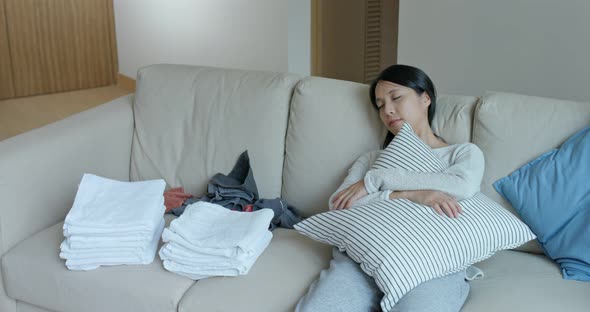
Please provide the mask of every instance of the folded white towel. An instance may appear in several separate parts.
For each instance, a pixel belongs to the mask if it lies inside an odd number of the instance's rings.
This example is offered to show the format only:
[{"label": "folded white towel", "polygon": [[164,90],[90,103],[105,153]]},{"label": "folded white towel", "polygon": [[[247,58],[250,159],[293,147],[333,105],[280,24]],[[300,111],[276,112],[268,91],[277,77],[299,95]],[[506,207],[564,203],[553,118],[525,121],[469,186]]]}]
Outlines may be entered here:
[{"label": "folded white towel", "polygon": [[228,258],[232,258],[238,256],[238,254],[245,253],[249,254],[253,252],[251,250],[243,251],[237,248],[215,248],[201,247],[193,244],[185,239],[179,235],[169,230],[169,228],[165,228],[162,235],[162,240],[165,242],[174,242],[175,245],[183,248],[189,250],[197,255],[205,256],[209,256],[209,255]]},{"label": "folded white towel", "polygon": [[266,208],[253,212],[244,212],[232,211],[219,205],[206,202],[198,202],[188,206],[180,217],[172,221],[169,227],[170,231],[174,232],[192,244],[199,247],[222,249],[236,249],[236,252],[248,252],[252,250],[257,241],[268,228],[271,220],[274,216],[274,212],[270,209]]},{"label": "folded white towel", "polygon": [[106,247],[84,248],[82,249],[70,248],[67,244],[65,240],[61,243],[60,248],[60,257],[64,259],[90,258],[95,257],[99,257],[108,254],[127,255],[131,254],[136,255],[140,255],[144,253],[146,249],[150,247],[151,238],[151,236],[149,241],[142,245],[137,245],[133,247]]},{"label": "folded white towel", "polygon": [[[164,260],[163,263],[163,267],[167,270],[174,273],[188,278],[194,280],[199,280],[214,276],[224,276],[222,275],[216,275],[215,272],[212,274],[208,275],[194,274],[181,271],[177,268],[173,262],[168,260]],[[233,276],[235,275],[230,275]]]},{"label": "folded white towel", "polygon": [[177,262],[173,260],[169,260],[166,255],[159,254],[163,261],[164,268],[170,271],[195,280],[206,278],[210,276],[235,276],[247,274],[253,265],[269,244],[272,238],[272,233],[268,232],[258,242],[253,254],[249,255],[243,262],[237,265],[228,265],[228,263],[216,263],[214,262],[208,265],[196,264],[185,264]]},{"label": "folded white towel", "polygon": [[125,265],[144,264],[149,264],[153,262],[165,223],[165,221],[162,217],[159,226],[154,232],[148,247],[144,251],[143,253],[139,254],[127,255],[129,254],[122,255],[115,253],[102,255],[90,258],[86,258],[76,259],[66,258],[66,265],[69,270],[92,270],[102,266]]},{"label": "folded white towel", "polygon": [[64,235],[101,233],[108,234],[128,233],[139,232],[139,234],[150,233],[156,228],[165,211],[163,204],[163,194],[166,183],[163,179],[135,182],[122,182],[96,176],[92,174],[84,174],[80,183],[73,205],[64,222]]},{"label": "folded white towel", "polygon": [[[133,217],[129,216],[127,221],[123,224],[123,216],[119,220],[119,224],[109,225],[108,224],[97,226],[97,224],[82,223],[74,224],[64,222],[63,231],[64,236],[78,236],[105,238],[130,237],[144,237],[152,232],[157,228],[159,220],[163,215],[165,211],[164,200],[163,196],[159,196],[149,200],[150,205],[143,206],[143,211],[138,212],[138,215]],[[100,212],[105,206],[101,206],[97,204],[94,209]],[[146,214],[152,220],[140,221],[134,219],[140,219],[145,217]],[[128,209],[122,206],[119,209]],[[105,213],[113,215],[110,211]],[[131,202],[128,206],[132,206]]]},{"label": "folded white towel", "polygon": [[180,264],[186,265],[196,269],[212,269],[235,268],[244,268],[239,270],[241,271],[245,270],[245,265],[257,254],[258,254],[267,247],[272,238],[272,233],[267,230],[257,242],[253,249],[255,251],[250,254],[241,254],[236,257],[230,258],[208,255],[197,254],[191,251],[177,245],[173,242],[167,243],[160,249],[159,253],[161,260],[170,260]]},{"label": "folded white towel", "polygon": [[[251,253],[244,253],[236,254],[231,256],[227,256],[230,252],[222,253],[224,252],[219,252],[219,254],[205,252],[204,248],[191,249],[187,248],[181,244],[176,241],[172,241],[162,247],[166,249],[168,253],[178,255],[186,256],[191,255],[191,257],[202,259],[214,259],[218,260],[229,259],[239,259]],[[227,249],[212,249],[215,251],[221,251]]]},{"label": "folded white towel", "polygon": [[140,235],[105,237],[101,237],[95,236],[90,239],[85,238],[80,240],[80,235],[68,236],[64,241],[68,248],[80,250],[84,249],[105,248],[135,248],[138,246],[147,245],[151,240],[151,236]]},{"label": "folded white towel", "polygon": [[[157,228],[157,224],[148,227],[146,226],[130,228],[132,227],[127,228],[109,229],[92,228],[85,226],[76,226],[64,225],[63,234],[66,237],[76,236],[79,235],[92,236],[102,238],[113,238],[130,236],[133,237],[144,237],[149,234],[153,232],[153,230]],[[160,219],[163,215],[163,212],[160,216]]]}]

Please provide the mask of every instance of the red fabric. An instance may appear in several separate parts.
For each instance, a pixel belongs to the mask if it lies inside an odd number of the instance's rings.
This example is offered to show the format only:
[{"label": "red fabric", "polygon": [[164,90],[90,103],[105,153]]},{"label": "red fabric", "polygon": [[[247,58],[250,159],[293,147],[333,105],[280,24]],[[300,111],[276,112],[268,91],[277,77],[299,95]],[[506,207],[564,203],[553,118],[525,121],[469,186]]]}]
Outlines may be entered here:
[{"label": "red fabric", "polygon": [[252,212],[253,210],[253,205],[251,204],[244,206],[243,211],[244,212]]},{"label": "red fabric", "polygon": [[192,196],[191,194],[185,193],[183,188],[182,187],[178,187],[176,188],[172,188],[167,191],[164,192],[164,204],[166,208],[166,213],[173,209],[174,208],[180,207],[184,202],[184,201]]},{"label": "red fabric", "polygon": [[178,187],[176,188],[172,188],[165,192],[164,191],[164,196],[167,196],[165,195],[187,199],[193,196],[190,194],[185,193],[183,188],[182,187]]}]

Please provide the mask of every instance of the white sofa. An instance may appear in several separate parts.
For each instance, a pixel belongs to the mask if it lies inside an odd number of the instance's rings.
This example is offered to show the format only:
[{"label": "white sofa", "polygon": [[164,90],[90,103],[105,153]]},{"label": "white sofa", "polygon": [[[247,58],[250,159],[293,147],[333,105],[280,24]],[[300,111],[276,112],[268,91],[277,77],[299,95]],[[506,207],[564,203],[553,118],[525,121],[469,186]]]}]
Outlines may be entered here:
[{"label": "white sofa", "polygon": [[[55,123],[0,142],[0,251],[2,258],[0,293],[0,312],[59,311],[270,311],[291,311],[308,286],[329,263],[331,247],[315,242],[292,230],[276,229],[271,243],[246,276],[211,278],[195,282],[164,270],[158,256],[151,265],[106,267],[86,272],[68,271],[58,255],[62,222],[71,205],[82,174],[88,172],[119,180],[165,179],[169,186],[183,186],[189,191],[202,194],[210,177],[217,172],[228,172],[241,152],[248,149],[256,181],[262,198],[282,197],[305,215],[326,211],[328,197],[337,187],[354,160],[365,151],[379,148],[384,136],[384,129],[368,99],[368,86],[344,81],[288,74],[177,65],[152,65],[139,70],[137,81],[137,92]],[[483,150],[486,158],[485,176],[482,185],[482,191],[511,211],[511,206],[493,190],[491,183],[555,146],[590,122],[590,104],[511,94],[489,92],[480,97],[443,95],[439,97],[433,129],[450,143],[473,141]],[[471,282],[471,291],[462,311],[588,311],[590,307],[590,283],[563,280],[557,265],[544,255],[519,251],[503,251],[477,265],[487,274],[484,279]],[[539,247],[533,243],[525,246],[526,250],[539,252]]]}]

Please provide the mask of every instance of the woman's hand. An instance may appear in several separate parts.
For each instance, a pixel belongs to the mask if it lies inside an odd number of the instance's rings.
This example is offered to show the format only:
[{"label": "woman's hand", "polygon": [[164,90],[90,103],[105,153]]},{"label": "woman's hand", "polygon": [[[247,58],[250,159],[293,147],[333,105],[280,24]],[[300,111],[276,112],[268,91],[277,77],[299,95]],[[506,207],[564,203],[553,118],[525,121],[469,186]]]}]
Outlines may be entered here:
[{"label": "woman's hand", "polygon": [[341,191],[333,198],[332,202],[334,210],[347,209],[351,207],[353,203],[364,196],[366,196],[368,193],[365,187],[364,180],[362,179]]},{"label": "woman's hand", "polygon": [[452,218],[456,218],[462,211],[461,207],[454,198],[443,192],[431,190],[418,190],[414,191],[392,192],[389,199],[402,198],[406,198],[416,203],[431,207],[440,215],[446,215]]}]

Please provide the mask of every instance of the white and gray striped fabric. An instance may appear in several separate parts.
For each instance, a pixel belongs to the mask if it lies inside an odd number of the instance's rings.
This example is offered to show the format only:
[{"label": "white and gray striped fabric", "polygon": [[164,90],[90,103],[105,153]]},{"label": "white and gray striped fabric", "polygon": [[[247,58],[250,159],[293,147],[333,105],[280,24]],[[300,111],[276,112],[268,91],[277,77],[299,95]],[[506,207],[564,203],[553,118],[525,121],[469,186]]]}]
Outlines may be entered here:
[{"label": "white and gray striped fabric", "polygon": [[[463,212],[458,218],[440,217],[432,208],[418,204],[406,199],[387,200],[351,209],[326,212],[311,217],[295,225],[295,229],[315,240],[338,247],[341,251],[345,251],[355,261],[359,263],[364,272],[375,278],[377,285],[385,294],[381,303],[382,311],[390,311],[401,297],[423,282],[460,271],[477,262],[484,260],[500,250],[514,248],[536,237],[525,224],[483,194],[478,193],[474,197],[460,201]],[[434,155],[430,147],[423,143],[414,133],[410,126],[406,123],[376,162],[373,168],[403,168],[414,171],[440,172],[446,167],[443,162]]]},{"label": "white and gray striped fabric", "polygon": [[435,173],[443,171],[447,167],[444,162],[437,157],[429,146],[420,139],[413,131],[409,123],[404,123],[398,133],[387,147],[383,151],[373,165],[372,169],[400,168],[410,171]]}]

